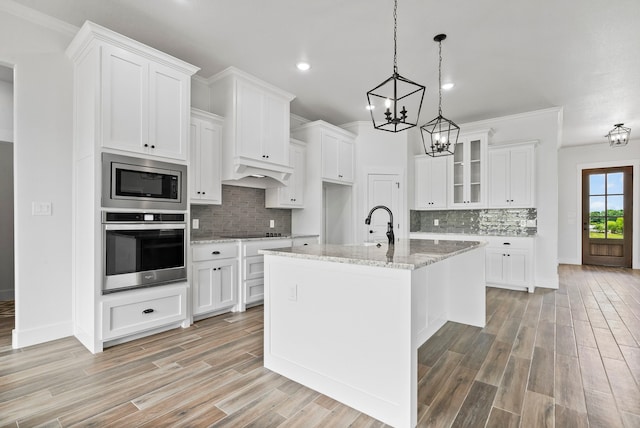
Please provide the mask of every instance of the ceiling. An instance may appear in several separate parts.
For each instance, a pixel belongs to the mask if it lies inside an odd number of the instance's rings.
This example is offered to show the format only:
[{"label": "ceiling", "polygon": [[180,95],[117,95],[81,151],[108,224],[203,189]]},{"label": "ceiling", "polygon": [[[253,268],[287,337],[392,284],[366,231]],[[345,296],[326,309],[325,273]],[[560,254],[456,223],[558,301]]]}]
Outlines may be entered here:
[{"label": "ceiling", "polygon": [[[432,38],[440,32],[449,35],[443,43],[443,82],[452,80],[457,86],[443,93],[443,114],[457,124],[552,107],[563,107],[562,146],[605,143],[604,135],[619,121],[632,128],[632,136],[640,131],[640,0],[496,0],[469,1],[398,0],[398,70],[400,74],[427,87],[420,124],[436,117],[438,100],[437,45]],[[365,110],[367,91],[391,76],[393,69],[393,0],[135,0],[15,0],[20,3],[79,27],[88,19],[200,67],[199,75],[206,78],[232,65],[296,95],[290,111],[311,120],[321,119],[338,125],[359,120],[370,120],[369,112]],[[303,74],[294,65],[301,60],[310,61],[312,68]]]}]

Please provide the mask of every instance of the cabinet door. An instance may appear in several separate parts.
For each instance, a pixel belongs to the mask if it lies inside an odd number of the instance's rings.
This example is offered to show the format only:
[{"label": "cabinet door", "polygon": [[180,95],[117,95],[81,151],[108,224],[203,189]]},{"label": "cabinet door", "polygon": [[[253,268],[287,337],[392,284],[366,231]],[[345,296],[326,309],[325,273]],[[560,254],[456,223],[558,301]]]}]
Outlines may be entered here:
[{"label": "cabinet door", "polygon": [[414,158],[414,210],[427,210],[431,209],[431,194],[430,177],[431,173],[430,168],[430,158],[424,156]]},{"label": "cabinet door", "polygon": [[322,136],[322,177],[327,179],[334,180],[338,180],[338,151],[339,141],[337,137],[328,133],[323,133]]},{"label": "cabinet door", "polygon": [[221,204],[221,167],[220,163],[221,151],[221,127],[207,121],[201,121],[199,144],[199,157],[196,161],[198,162],[199,185],[199,196],[201,201],[216,204]]},{"label": "cabinet door", "polygon": [[186,160],[187,152],[189,97],[190,77],[162,65],[151,63],[149,71],[149,154],[182,160]]},{"label": "cabinet door", "polygon": [[521,207],[533,207],[533,185],[532,187],[534,173],[533,168],[533,158],[534,154],[533,147],[523,147],[510,150],[509,176],[511,205]]},{"label": "cabinet door", "polygon": [[489,207],[504,207],[510,205],[509,183],[510,184],[509,150],[493,150],[489,152],[489,169],[488,173],[489,177]]},{"label": "cabinet door", "polygon": [[439,157],[430,159],[429,166],[430,172],[430,176],[428,184],[430,186],[431,202],[431,209],[439,209],[446,208],[447,204],[447,186],[448,188],[447,165],[448,161],[447,157]]},{"label": "cabinet door", "polygon": [[465,204],[467,198],[466,194],[465,171],[465,153],[467,149],[467,143],[462,141],[456,143],[453,159],[452,171],[451,188],[452,189],[450,197],[453,206]]},{"label": "cabinet door", "polygon": [[267,156],[266,160],[269,162],[284,165],[289,165],[289,103],[281,99],[267,95],[264,96],[264,119],[263,123],[264,127],[263,142],[263,154]]},{"label": "cabinet door", "polygon": [[266,160],[267,154],[262,152],[264,95],[262,90],[242,81],[237,81],[237,103],[236,107],[237,111],[236,132],[237,137],[236,148],[236,155],[246,157],[257,160]]},{"label": "cabinet door", "polygon": [[306,162],[306,149],[298,146],[291,146],[290,156],[291,164],[294,170],[291,176],[290,181],[289,199],[292,205],[296,207],[304,207],[304,190]]},{"label": "cabinet door", "polygon": [[237,303],[236,293],[237,283],[236,275],[237,269],[237,261],[228,259],[226,260],[193,263],[193,314],[196,315],[220,309],[231,307]]},{"label": "cabinet door", "polygon": [[119,48],[104,45],[102,49],[102,107],[102,146],[111,148],[137,152],[145,151],[144,145],[149,143],[148,126],[148,78],[149,62],[143,58]]},{"label": "cabinet door", "polygon": [[450,175],[451,183],[449,187],[451,191],[449,198],[451,208],[458,208],[467,209],[480,208],[486,205],[486,158],[487,138],[486,134],[478,134],[462,138],[456,145],[453,159],[453,163]]},{"label": "cabinet door", "polygon": [[354,178],[354,147],[352,142],[344,140],[339,140],[338,147],[338,180],[348,182],[353,182]]},{"label": "cabinet door", "polygon": [[189,180],[188,184],[190,196],[193,202],[199,200],[201,195],[200,173],[201,167],[201,140],[200,132],[202,125],[202,121],[198,119],[192,118],[190,125],[190,150],[191,164],[189,168]]},{"label": "cabinet door", "polygon": [[493,249],[487,248],[486,250],[485,279],[487,283],[505,283],[505,256],[506,252],[499,249]]},{"label": "cabinet door", "polygon": [[529,286],[531,281],[530,280],[531,272],[529,272],[529,252],[525,250],[519,250],[515,249],[509,251],[507,256],[506,277],[506,282],[511,285],[522,286]]}]

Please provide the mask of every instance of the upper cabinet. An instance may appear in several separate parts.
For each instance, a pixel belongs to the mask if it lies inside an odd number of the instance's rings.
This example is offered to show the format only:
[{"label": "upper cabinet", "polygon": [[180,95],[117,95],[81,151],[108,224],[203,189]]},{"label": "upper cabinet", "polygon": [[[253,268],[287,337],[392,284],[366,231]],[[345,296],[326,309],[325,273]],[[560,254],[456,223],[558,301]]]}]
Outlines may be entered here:
[{"label": "upper cabinet", "polygon": [[290,104],[294,96],[234,67],[230,67],[210,78],[209,83],[213,111],[225,118],[222,147],[223,159],[222,180],[235,180],[251,175],[264,175],[282,182],[287,180],[292,171],[289,160],[289,142]]},{"label": "upper cabinet", "polygon": [[190,148],[189,190],[192,203],[205,204],[221,204],[221,146],[223,118],[197,109],[192,109],[191,118]]},{"label": "upper cabinet", "polygon": [[289,150],[289,157],[293,171],[290,176],[287,185],[274,188],[267,188],[265,194],[265,206],[268,208],[304,208],[304,191],[306,168],[306,143],[292,138]]},{"label": "upper cabinet", "polygon": [[67,50],[67,54],[74,60],[76,67],[76,116],[86,118],[77,122],[78,134],[87,138],[81,144],[89,142],[105,148],[186,161],[189,131],[190,85],[192,76],[198,68],[92,23],[87,21]]},{"label": "upper cabinet", "polygon": [[490,147],[488,152],[489,168],[489,207],[494,208],[514,207],[523,208],[535,207],[534,196],[534,174],[535,142],[531,142],[503,147]]},{"label": "upper cabinet", "polygon": [[447,205],[447,167],[449,157],[433,157],[426,155],[414,156],[414,210],[431,210],[446,209]]},{"label": "upper cabinet", "polygon": [[464,209],[483,208],[486,204],[487,185],[486,181],[487,173],[487,166],[486,157],[489,131],[460,135],[452,160],[452,164],[449,170],[449,208]]},{"label": "upper cabinet", "polygon": [[354,169],[354,157],[355,135],[348,131],[323,121],[313,121],[292,130],[293,136],[314,145],[319,145],[321,149],[321,169],[320,173],[323,181],[341,184],[352,184],[355,176]]}]

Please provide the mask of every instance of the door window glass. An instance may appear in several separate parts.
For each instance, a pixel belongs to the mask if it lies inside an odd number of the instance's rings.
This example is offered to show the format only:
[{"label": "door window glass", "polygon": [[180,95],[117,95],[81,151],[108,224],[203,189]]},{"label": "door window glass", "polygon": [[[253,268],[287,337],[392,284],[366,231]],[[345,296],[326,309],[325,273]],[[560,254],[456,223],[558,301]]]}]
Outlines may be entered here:
[{"label": "door window glass", "polygon": [[624,175],[621,171],[616,173],[596,174],[589,175],[589,235],[591,239],[623,239],[624,235],[624,197],[623,193],[624,185]]}]

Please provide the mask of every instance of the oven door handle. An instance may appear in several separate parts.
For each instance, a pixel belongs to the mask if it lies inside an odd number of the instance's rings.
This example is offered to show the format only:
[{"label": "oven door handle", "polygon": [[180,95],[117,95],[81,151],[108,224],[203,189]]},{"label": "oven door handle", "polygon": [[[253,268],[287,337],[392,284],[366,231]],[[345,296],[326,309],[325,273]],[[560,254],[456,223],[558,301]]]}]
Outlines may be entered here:
[{"label": "oven door handle", "polygon": [[125,224],[103,224],[105,230],[167,230],[186,229],[186,224],[182,223],[167,223],[145,224],[142,223],[138,224],[134,224],[129,223]]}]

